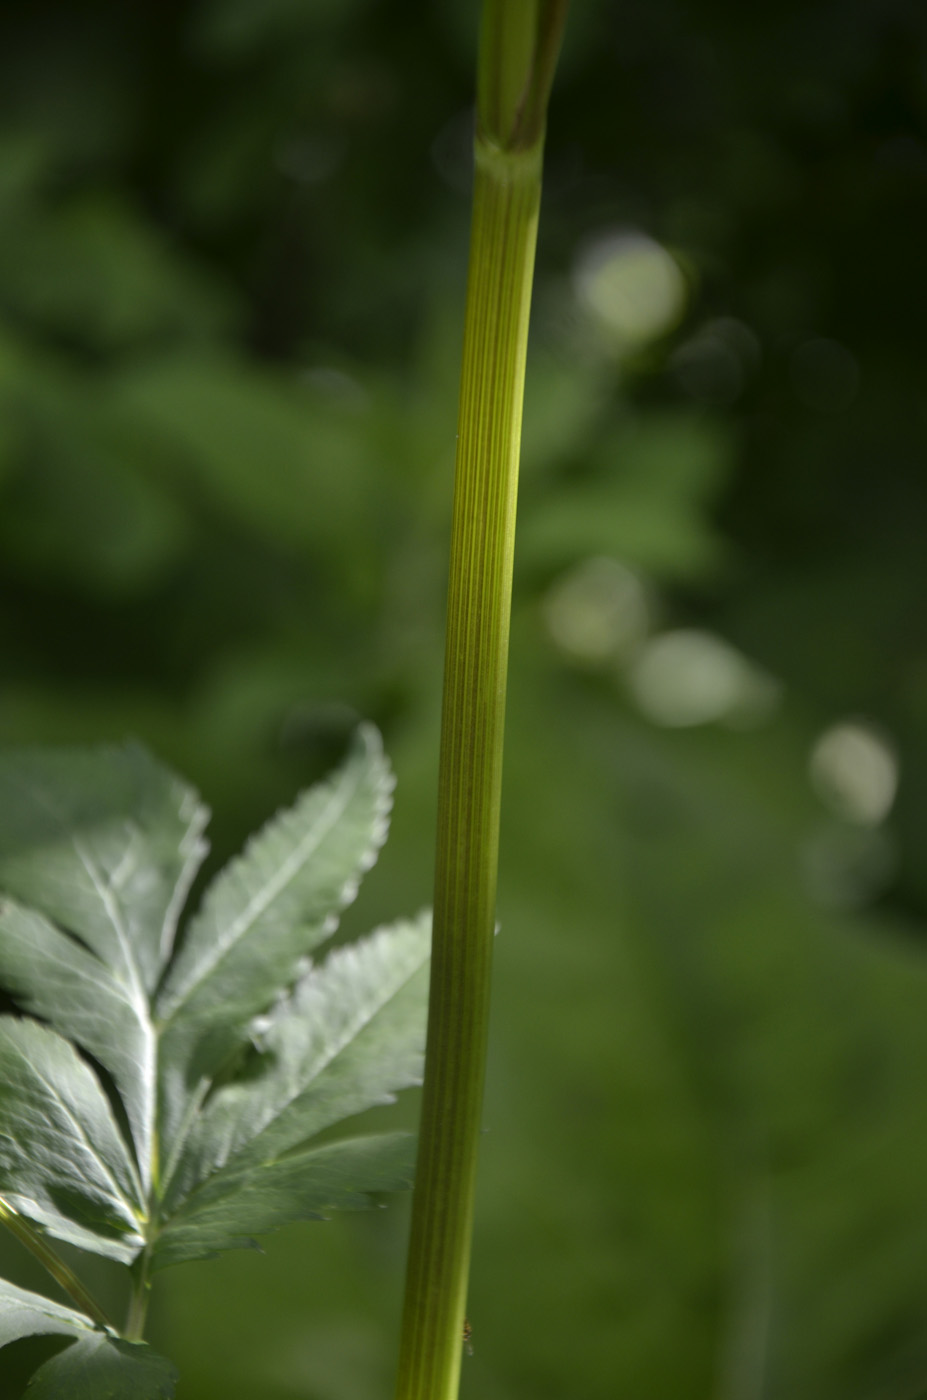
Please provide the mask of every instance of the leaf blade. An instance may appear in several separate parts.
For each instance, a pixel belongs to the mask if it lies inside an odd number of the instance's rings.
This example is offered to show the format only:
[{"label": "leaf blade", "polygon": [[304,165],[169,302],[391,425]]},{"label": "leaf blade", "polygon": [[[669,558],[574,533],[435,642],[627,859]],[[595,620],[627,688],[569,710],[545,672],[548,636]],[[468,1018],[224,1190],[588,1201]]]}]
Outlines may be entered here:
[{"label": "leaf blade", "polygon": [[393,784],[377,730],[367,724],[361,727],[346,761],[327,779],[307,791],[292,808],[273,819],[210,886],[156,1004],[162,1049],[161,1121],[169,1152],[206,1081],[220,1066],[230,1051],[246,1037],[248,1022],[294,981],[304,956],[333,932],[339,912],[353,899],[361,875],[373,864],[385,838]]},{"label": "leaf blade", "polygon": [[0,1189],[15,1207],[57,1237],[129,1263],[144,1243],[139,1228],[145,1209],[136,1167],[129,1155],[99,1082],[65,1039],[33,1021],[0,1016]]},{"label": "leaf blade", "polygon": [[133,1343],[98,1332],[79,1337],[72,1345],[43,1364],[34,1374],[27,1388],[24,1400],[126,1400],[173,1400],[178,1373],[172,1363],[144,1344]]},{"label": "leaf blade", "polygon": [[[98,1032],[81,1043],[112,1073],[124,1100],[145,1190],[150,1186],[155,1155],[154,1138],[157,1099],[156,1040],[149,999],[171,952],[181,906],[205,852],[202,834],[208,815],[196,793],[137,744],[89,749],[28,749],[0,756],[0,889],[29,907],[32,913],[9,914],[0,933],[0,976],[9,975],[9,989],[25,997],[25,1008],[44,1016],[67,1034],[74,1034],[75,1018],[83,1020],[86,1032],[91,982],[99,980],[100,1014],[93,1016]],[[40,962],[51,980],[50,963],[56,959],[79,980],[55,1008],[38,972]],[[125,1042],[120,1050],[114,1034],[102,1027],[103,1002]]]},{"label": "leaf blade", "polygon": [[394,1191],[410,1186],[414,1175],[415,1135],[396,1133],[340,1141],[236,1175],[224,1174],[221,1181],[208,1182],[167,1225],[154,1246],[153,1267],[157,1269],[196,1258],[207,1258],[225,1250],[252,1247],[254,1235],[264,1234],[292,1221],[324,1218],[329,1211],[367,1209],[374,1204],[371,1193]]},{"label": "leaf blade", "polygon": [[128,1343],[96,1327],[83,1314],[0,1278],[0,1348],[31,1335],[62,1335],[73,1339],[71,1346],[40,1366],[33,1376],[26,1393],[29,1400],[114,1400],[173,1400],[177,1372],[171,1363],[144,1345]]},{"label": "leaf blade", "polygon": [[83,1314],[43,1296],[18,1287],[4,1278],[0,1278],[0,1348],[27,1336],[45,1334],[81,1335],[96,1330],[90,1320]]},{"label": "leaf blade", "polygon": [[431,919],[427,911],[414,920],[401,921],[376,931],[361,941],[336,949],[320,967],[309,969],[286,1000],[278,1005],[267,1019],[259,1041],[269,1064],[266,1072],[219,1089],[200,1115],[167,1200],[176,1204],[198,1184],[224,1170],[239,1173],[295,1149],[326,1128],[368,1108],[393,1101],[397,1091],[420,1083],[422,1077]]},{"label": "leaf blade", "polygon": [[20,1008],[45,1022],[88,1052],[111,1074],[122,1099],[136,1145],[138,1162],[146,1190],[152,1153],[153,1109],[155,1098],[155,1031],[149,1017],[140,1020],[131,993],[95,955],[36,913],[8,900],[0,900],[0,982],[15,998]]},{"label": "leaf blade", "polygon": [[201,836],[208,815],[196,793],[137,744],[89,749],[28,749],[0,756],[0,888],[80,937],[126,984],[151,993],[170,954],[180,907],[206,849]]}]

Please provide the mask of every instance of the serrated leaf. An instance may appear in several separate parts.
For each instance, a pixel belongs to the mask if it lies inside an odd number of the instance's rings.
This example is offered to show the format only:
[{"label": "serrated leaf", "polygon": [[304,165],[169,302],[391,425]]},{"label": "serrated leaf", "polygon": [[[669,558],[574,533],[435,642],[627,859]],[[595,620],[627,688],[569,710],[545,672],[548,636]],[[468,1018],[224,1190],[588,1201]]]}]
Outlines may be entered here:
[{"label": "serrated leaf", "polygon": [[426,967],[430,948],[430,914],[379,930],[360,942],[335,950],[321,966],[311,968],[266,1020],[258,1036],[264,1071],[218,1089],[199,1117],[166,1198],[168,1206],[180,1200],[201,1181],[224,1169],[236,1174],[303,1144],[327,1127],[375,1105],[391,1102],[396,1091],[421,1082],[427,995]]},{"label": "serrated leaf", "polygon": [[[170,955],[181,906],[206,849],[201,835],[208,815],[194,792],[137,745],[86,750],[33,750],[0,758],[0,887],[61,927],[27,923],[7,906],[0,936],[0,977],[9,977],[8,987],[24,996],[25,1004],[83,1044],[113,1074],[125,1105],[146,1190],[150,1182],[156,1102],[157,1048],[149,998]],[[54,959],[76,974],[70,990],[54,1005],[44,977]],[[92,1037],[88,1042],[77,1036],[75,1021]],[[92,983],[100,984],[95,1012]]]},{"label": "serrated leaf", "polygon": [[97,1078],[65,1039],[34,1021],[0,1016],[0,1176],[4,1194],[17,1209],[49,1228],[57,1237],[129,1263],[144,1243],[138,1228],[145,1207],[138,1176]]},{"label": "serrated leaf", "polygon": [[138,1004],[127,987],[92,953],[39,915],[8,900],[0,900],[0,983],[15,997],[21,1009],[41,1018],[93,1056],[112,1076],[126,1109],[144,1179],[151,1152],[155,1034],[150,1018],[138,1015]]},{"label": "serrated leaf", "polygon": [[[369,1204],[369,1194],[408,1184],[413,1152],[405,1136],[307,1146],[323,1130],[421,1080],[429,922],[426,916],[385,929],[311,967],[308,954],[329,936],[385,837],[393,781],[376,730],[364,727],[340,770],[271,822],[214,881],[157,993],[157,971],[169,956],[180,903],[201,852],[203,812],[190,792],[135,747],[87,755],[34,753],[0,762],[0,891],[0,982],[36,1020],[0,1017],[0,1187],[18,1210],[61,1239],[127,1263],[155,1239],[160,1263],[214,1253],[293,1219]],[[108,1096],[114,1086],[124,1104],[138,1161],[129,1150]],[[229,1070],[250,1039],[255,1048],[236,1080]],[[71,1364],[94,1367],[101,1359],[75,1347]],[[3,810],[4,800],[26,815],[21,831]],[[95,1066],[112,1078],[101,1084]]]},{"label": "serrated leaf", "polygon": [[334,931],[338,913],[354,898],[360,877],[373,863],[385,837],[393,783],[377,731],[364,725],[348,758],[332,777],[309,790],[290,810],[276,817],[250,842],[243,855],[222,871],[208,890],[158,998],[157,1012],[161,1033],[162,1081],[161,1120],[168,1154],[185,1112],[196,1105],[205,1085],[244,1036],[249,1019],[266,1009],[276,994],[295,980],[302,958]]},{"label": "serrated leaf", "polygon": [[141,999],[156,986],[172,949],[178,914],[205,849],[200,836],[208,815],[194,792],[136,744],[85,750],[33,750],[0,757],[0,887],[80,938]]},{"label": "serrated leaf", "polygon": [[370,1193],[395,1191],[410,1186],[414,1171],[415,1137],[399,1133],[344,1140],[264,1164],[238,1174],[222,1173],[194,1193],[165,1228],[156,1243],[153,1258],[155,1269],[227,1250],[254,1245],[254,1237],[296,1220],[324,1218],[330,1210],[364,1210],[374,1204]]},{"label": "serrated leaf", "polygon": [[29,1400],[172,1400],[177,1376],[172,1364],[144,1345],[127,1343],[95,1327],[85,1315],[0,1279],[0,1348],[23,1337],[35,1335],[63,1335],[74,1339],[72,1345],[39,1367],[25,1392]]}]

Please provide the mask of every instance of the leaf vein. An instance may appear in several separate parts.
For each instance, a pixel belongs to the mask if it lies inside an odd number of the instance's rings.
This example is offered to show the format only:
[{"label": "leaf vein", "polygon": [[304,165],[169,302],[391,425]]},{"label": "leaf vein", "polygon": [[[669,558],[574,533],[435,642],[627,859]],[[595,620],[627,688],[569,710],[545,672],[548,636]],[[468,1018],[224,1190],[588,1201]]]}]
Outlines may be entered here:
[{"label": "leaf vein", "polygon": [[111,1186],[114,1196],[123,1206],[137,1228],[137,1209],[141,1199],[141,1191],[130,1156],[126,1156],[127,1164],[139,1190],[139,1202],[133,1202],[126,1195],[107,1164],[89,1138],[81,1121],[74,1114],[54,1083],[46,1077],[38,1067],[27,1058],[19,1046],[13,1046],[14,1051],[26,1066],[29,1072],[46,1090],[51,1100],[59,1106],[66,1121],[74,1131],[76,1136]]},{"label": "leaf vein", "polygon": [[331,796],[312,828],[260,889],[252,897],[240,915],[231,923],[225,936],[218,939],[213,953],[203,959],[186,985],[175,993],[173,1005],[161,1019],[162,1028],[171,1022],[196,990],[234,949],[257,920],[298,874],[336,824],[359,786],[362,776],[359,772],[352,784],[342,784]]}]

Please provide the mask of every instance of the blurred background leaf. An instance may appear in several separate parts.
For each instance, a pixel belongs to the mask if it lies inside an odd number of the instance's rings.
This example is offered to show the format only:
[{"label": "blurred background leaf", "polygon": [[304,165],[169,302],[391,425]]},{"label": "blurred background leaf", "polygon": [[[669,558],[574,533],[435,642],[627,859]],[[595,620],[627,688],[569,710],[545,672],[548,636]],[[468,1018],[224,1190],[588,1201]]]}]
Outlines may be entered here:
[{"label": "blurred background leaf", "polygon": [[[921,1400],[927,1393],[926,868],[920,854],[927,814],[927,655],[923,624],[927,354],[917,313],[927,212],[927,16],[908,0],[731,5],[591,0],[574,8],[552,109],[526,412],[494,1028],[464,1395],[688,1400]],[[466,242],[476,6],[265,0],[7,0],[0,33],[0,743],[139,737],[198,784],[215,812],[213,866],[339,755],[359,715],[379,723],[400,777],[392,838],[347,922],[352,933],[429,901],[444,592]],[[154,1304],[152,1342],[180,1364],[182,1400],[372,1400],[390,1389],[404,1249],[405,1204],[378,1213],[281,1233],[259,1254],[166,1271]],[[7,1349],[3,1379],[17,1396],[40,1341]],[[3,1270],[25,1287],[43,1287],[13,1243],[0,1242]],[[94,1278],[100,1296],[118,1298],[118,1278]]]}]

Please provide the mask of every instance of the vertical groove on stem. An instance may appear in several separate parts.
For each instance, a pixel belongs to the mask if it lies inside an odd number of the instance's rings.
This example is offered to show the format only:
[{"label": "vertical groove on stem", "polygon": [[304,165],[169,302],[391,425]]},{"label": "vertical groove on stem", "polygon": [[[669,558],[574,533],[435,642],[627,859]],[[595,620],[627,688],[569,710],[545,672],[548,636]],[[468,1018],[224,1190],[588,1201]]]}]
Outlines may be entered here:
[{"label": "vertical groove on stem", "polygon": [[484,0],[480,56],[474,193],[464,337],[449,581],[439,786],[432,965],[425,1080],[396,1395],[398,1400],[456,1400],[461,1360],[488,1028],[490,977],[495,914],[504,717],[517,487],[527,337],[540,197],[544,120],[567,0]]},{"label": "vertical groove on stem", "polygon": [[431,1004],[415,1210],[410,1245],[408,1287],[418,1326],[404,1329],[399,1392],[406,1400],[431,1400],[456,1394],[461,1352],[485,1060],[496,887],[504,709],[523,377],[540,185],[540,152],[515,157],[478,147],[451,556],[439,794]]},{"label": "vertical groove on stem", "polygon": [[127,1318],[123,1335],[128,1341],[139,1342],[143,1340],[150,1298],[150,1274],[152,1251],[149,1243],[132,1266],[132,1285]]}]

